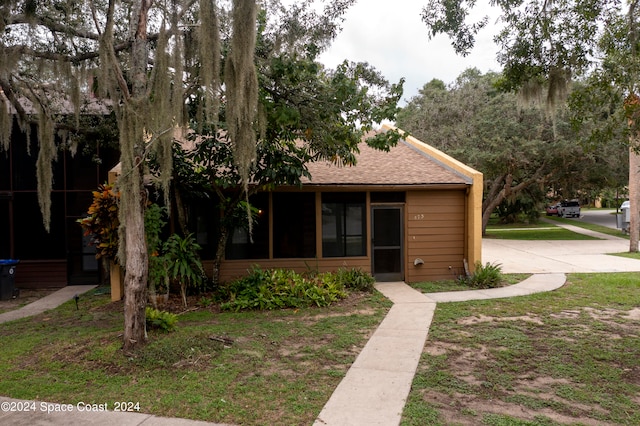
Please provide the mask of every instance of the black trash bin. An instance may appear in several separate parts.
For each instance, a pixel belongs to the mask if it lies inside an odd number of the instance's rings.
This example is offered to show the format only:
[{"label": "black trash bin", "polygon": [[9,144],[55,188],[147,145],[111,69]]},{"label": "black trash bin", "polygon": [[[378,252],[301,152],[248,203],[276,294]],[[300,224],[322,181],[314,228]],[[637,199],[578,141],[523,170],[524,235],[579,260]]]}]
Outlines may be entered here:
[{"label": "black trash bin", "polygon": [[14,281],[15,276],[16,266],[19,262],[19,260],[9,259],[0,259],[0,300],[9,300],[16,296],[17,292]]}]

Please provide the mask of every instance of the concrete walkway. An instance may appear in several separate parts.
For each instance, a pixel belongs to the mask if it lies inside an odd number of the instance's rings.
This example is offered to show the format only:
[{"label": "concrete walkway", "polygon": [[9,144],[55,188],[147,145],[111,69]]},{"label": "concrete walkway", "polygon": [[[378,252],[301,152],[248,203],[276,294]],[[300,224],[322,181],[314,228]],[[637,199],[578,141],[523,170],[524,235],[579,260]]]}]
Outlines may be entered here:
[{"label": "concrete walkway", "polygon": [[51,309],[53,309],[68,301],[74,299],[75,295],[79,296],[97,287],[97,285],[80,285],[78,286],[70,286],[64,287],[59,290],[29,304],[22,307],[22,308],[0,314],[0,323],[11,321],[39,314]]},{"label": "concrete walkway", "polygon": [[[483,262],[500,263],[504,273],[535,273],[531,277],[515,285],[493,289],[422,294],[402,282],[376,283],[376,288],[393,302],[393,306],[367,343],[316,419],[314,426],[330,425],[341,426],[398,425],[425,344],[437,303],[468,301],[520,296],[557,289],[565,283],[565,272],[607,272],[640,271],[640,260],[627,259],[604,254],[628,251],[628,240],[591,233],[602,240],[586,241],[539,241],[483,240]],[[70,413],[46,413],[47,403],[36,402],[32,412],[17,412],[4,409],[21,401],[0,396],[0,424],[23,425],[51,425],[70,426],[90,424],[95,425],[194,426],[215,425],[215,423],[160,417],[140,413],[100,412],[83,412],[75,407]],[[90,290],[94,286],[76,286],[66,288],[20,309],[0,315],[0,323],[39,313],[72,299],[75,295]],[[577,232],[592,233],[581,228],[565,226]]]},{"label": "concrete walkway", "polygon": [[424,346],[437,303],[513,297],[554,290],[565,284],[565,274],[534,275],[518,284],[507,287],[483,290],[461,291],[423,294],[402,282],[376,284],[376,288],[394,303],[388,314],[369,340],[315,421],[314,426],[329,425],[333,426],[388,425],[399,425],[401,417]]},{"label": "concrete walkway", "polygon": [[605,253],[618,253],[628,251],[629,244],[628,240],[594,232],[575,226],[558,224],[572,231],[596,237],[601,240],[545,241],[527,241],[484,239],[483,244],[483,263],[501,264],[503,273],[535,273],[531,277],[515,285],[492,289],[422,294],[403,283],[378,283],[375,287],[395,304],[363,349],[316,419],[314,426],[377,425],[398,425],[424,346],[437,303],[493,299],[528,295],[534,293],[552,291],[564,285],[567,272],[621,272],[640,271],[640,260],[611,256]]},{"label": "concrete walkway", "polygon": [[[120,412],[108,411],[96,412],[84,411],[76,405],[64,405],[65,412],[53,411],[62,409],[63,405],[37,401],[29,401],[0,397],[0,424],[15,426],[102,426],[229,426],[207,422],[176,418],[157,417],[153,415],[133,412]],[[17,411],[18,407],[24,411]]]}]

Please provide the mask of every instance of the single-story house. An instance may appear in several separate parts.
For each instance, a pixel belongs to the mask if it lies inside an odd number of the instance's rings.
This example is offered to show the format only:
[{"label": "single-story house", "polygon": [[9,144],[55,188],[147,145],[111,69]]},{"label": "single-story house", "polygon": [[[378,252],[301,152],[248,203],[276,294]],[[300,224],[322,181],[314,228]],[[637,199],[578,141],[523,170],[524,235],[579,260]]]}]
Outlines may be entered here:
[{"label": "single-story house", "polygon": [[[481,226],[482,174],[408,135],[388,152],[379,151],[362,144],[355,167],[343,167],[323,162],[309,165],[312,179],[303,181],[302,187],[282,187],[255,195],[251,202],[260,210],[260,219],[252,235],[253,243],[243,229],[236,230],[231,237],[221,269],[221,280],[227,281],[243,275],[252,267],[326,271],[344,267],[356,267],[372,273],[378,281],[401,280],[412,282],[452,278],[463,273],[466,263],[471,268],[481,257]],[[76,221],[85,215],[95,189],[107,180],[109,171],[117,164],[119,156],[115,149],[97,146],[93,152],[79,150],[74,156],[63,150],[54,165],[54,181],[52,197],[51,232],[45,232],[38,203],[35,164],[38,148],[35,131],[31,133],[28,150],[26,136],[15,126],[10,149],[0,155],[0,258],[20,259],[16,274],[16,287],[59,287],[67,285],[101,282],[102,277],[100,265],[95,259],[94,252]],[[192,207],[192,225],[203,250],[202,257],[207,271],[211,271],[216,240],[216,206],[210,205]]]},{"label": "single-story house", "polygon": [[[342,167],[325,161],[309,165],[312,180],[304,180],[302,187],[281,187],[254,197],[251,203],[259,209],[260,218],[251,243],[246,231],[238,228],[230,239],[226,257],[221,266],[221,281],[228,281],[243,275],[252,267],[326,271],[344,267],[357,267],[369,272],[379,281],[399,281],[414,282],[455,278],[464,273],[466,264],[471,271],[477,261],[481,261],[481,232],[482,174],[411,136],[407,136],[388,152],[373,149],[362,143],[355,167]],[[392,128],[387,125],[381,131]]]}]

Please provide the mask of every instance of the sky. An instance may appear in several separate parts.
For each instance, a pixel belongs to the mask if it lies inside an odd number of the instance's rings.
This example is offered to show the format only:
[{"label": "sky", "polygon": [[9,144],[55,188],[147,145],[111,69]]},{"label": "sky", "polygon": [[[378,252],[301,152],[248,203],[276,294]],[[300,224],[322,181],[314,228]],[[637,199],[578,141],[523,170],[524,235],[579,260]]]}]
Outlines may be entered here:
[{"label": "sky", "polygon": [[490,28],[485,28],[476,39],[476,46],[466,58],[456,54],[447,36],[442,34],[429,41],[427,26],[421,21],[421,11],[428,0],[360,0],[346,12],[342,30],[328,51],[322,54],[319,59],[327,66],[332,68],[346,59],[357,62],[367,62],[379,71],[392,83],[397,83],[402,77],[406,78],[401,106],[417,94],[424,85],[435,78],[451,84],[466,68],[476,67],[482,72],[499,71],[500,67],[495,58],[497,50],[492,38],[497,29],[494,25],[496,13],[486,5],[487,0],[479,0],[473,13],[479,17],[491,14],[489,22]]}]

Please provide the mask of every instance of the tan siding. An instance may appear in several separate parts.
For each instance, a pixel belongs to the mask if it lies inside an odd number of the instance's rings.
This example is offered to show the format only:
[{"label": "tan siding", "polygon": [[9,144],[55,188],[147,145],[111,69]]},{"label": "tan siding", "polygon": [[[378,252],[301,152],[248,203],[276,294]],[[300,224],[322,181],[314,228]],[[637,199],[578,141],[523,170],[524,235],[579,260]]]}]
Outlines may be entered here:
[{"label": "tan siding", "polygon": [[[463,271],[463,261],[465,254],[465,191],[457,189],[447,189],[431,190],[416,190],[407,192],[405,208],[405,281],[412,282],[453,278]],[[224,261],[221,267],[221,281],[226,282],[245,275],[253,265],[259,265],[262,269],[277,268],[293,269],[299,272],[312,270],[321,272],[335,270],[341,267],[356,267],[371,272],[371,259],[367,256],[353,258],[303,259],[236,260]],[[419,266],[413,266],[416,258],[422,259],[425,263]],[[205,262],[206,271],[211,271],[211,262]],[[370,212],[367,208],[367,218],[370,225]]]},{"label": "tan siding", "polygon": [[408,257],[430,257],[446,255],[463,256],[464,252],[461,247],[443,247],[415,248],[411,247],[408,251]]},{"label": "tan siding", "polygon": [[[458,190],[407,191],[406,207],[407,215],[407,233],[405,273],[405,281],[412,282],[452,278],[462,270],[465,250],[465,192]],[[418,258],[422,259],[425,263],[415,267],[414,262]]]},{"label": "tan siding", "polygon": [[442,241],[438,241],[434,238],[432,239],[414,240],[411,245],[411,249],[416,250],[426,251],[435,250],[447,250],[453,248],[457,249],[461,248],[459,242],[460,241],[452,241],[442,236]]},{"label": "tan siding", "polygon": [[446,237],[442,240],[448,240],[454,236],[464,236],[464,221],[455,220],[434,222],[434,221],[425,220],[424,222],[428,222],[428,225],[421,223],[415,223],[409,222],[408,228],[417,239],[421,237],[428,238],[432,236],[445,235]]}]

